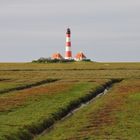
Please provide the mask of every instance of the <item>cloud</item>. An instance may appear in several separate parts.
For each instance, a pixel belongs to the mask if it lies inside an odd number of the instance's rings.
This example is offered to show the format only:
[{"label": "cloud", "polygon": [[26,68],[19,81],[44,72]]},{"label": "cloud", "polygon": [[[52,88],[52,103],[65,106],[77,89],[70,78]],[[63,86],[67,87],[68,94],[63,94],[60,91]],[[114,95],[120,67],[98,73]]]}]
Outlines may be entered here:
[{"label": "cloud", "polygon": [[[72,41],[74,53],[80,50],[84,50],[91,59],[93,56],[91,52],[97,57],[99,61],[104,59],[104,61],[112,61],[115,55],[123,55],[122,48],[126,50],[127,54],[125,58],[121,57],[114,60],[119,61],[130,60],[130,55],[132,60],[140,61],[140,57],[136,52],[140,50],[138,47],[140,44],[140,0],[120,0],[116,1],[108,0],[76,0],[78,1],[70,0],[72,1],[64,0],[23,0],[6,0],[4,1],[0,1],[0,61],[23,61],[30,60],[37,57],[41,56],[46,55],[50,56],[53,52],[59,51],[63,54],[65,42],[65,31],[68,26],[70,26],[72,30]],[[104,52],[101,57],[99,52],[93,50],[103,51],[97,48],[105,47]],[[8,59],[5,53],[10,54],[14,54]],[[117,47],[118,51],[111,49]],[[29,56],[26,55],[28,50]],[[9,52],[8,48],[12,49]],[[137,57],[133,54],[136,53]],[[109,57],[107,55],[109,51]],[[20,52],[23,55],[19,55]],[[19,51],[21,48],[21,52]]]}]

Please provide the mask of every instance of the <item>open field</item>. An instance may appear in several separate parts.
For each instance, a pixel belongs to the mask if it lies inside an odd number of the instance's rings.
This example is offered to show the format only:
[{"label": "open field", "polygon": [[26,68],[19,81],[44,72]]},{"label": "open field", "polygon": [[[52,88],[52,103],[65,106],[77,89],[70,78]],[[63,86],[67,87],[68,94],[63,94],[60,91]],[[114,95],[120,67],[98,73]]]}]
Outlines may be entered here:
[{"label": "open field", "polygon": [[[36,138],[38,139],[47,139],[54,140],[61,139],[59,140],[67,139],[76,140],[85,138],[86,139],[140,139],[140,134],[139,130],[140,124],[139,116],[140,114],[139,109],[140,81],[140,63],[110,63],[74,62],[75,63],[59,64],[43,64],[21,63],[1,63],[0,66],[0,139],[5,140],[5,139],[16,140],[22,139],[29,140],[35,138],[47,128],[53,124],[56,123],[54,129],[48,133],[47,133]],[[76,112],[74,115],[62,122],[55,122],[64,116],[71,110],[76,107],[82,102],[84,102],[90,98],[94,97],[94,93],[102,91],[105,86],[113,80],[111,79],[124,79],[123,81],[114,85],[107,94],[98,99],[94,102]],[[133,118],[131,112],[133,112]]]},{"label": "open field", "polygon": [[85,139],[96,140],[100,139],[119,140],[139,140],[140,138],[140,104],[140,81],[136,80],[124,80],[123,82],[116,85],[103,97],[98,99],[80,110],[66,120],[60,123],[57,123],[50,133],[47,133],[39,137],[38,140],[56,140],[54,139],[61,140],[81,140]]}]

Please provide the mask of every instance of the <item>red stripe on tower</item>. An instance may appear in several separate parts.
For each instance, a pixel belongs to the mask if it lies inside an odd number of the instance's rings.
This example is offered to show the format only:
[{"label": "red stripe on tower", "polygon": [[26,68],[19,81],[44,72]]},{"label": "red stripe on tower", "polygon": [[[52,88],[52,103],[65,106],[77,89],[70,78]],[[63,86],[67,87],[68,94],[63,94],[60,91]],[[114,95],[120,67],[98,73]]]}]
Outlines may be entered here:
[{"label": "red stripe on tower", "polygon": [[72,55],[71,46],[71,41],[70,36],[71,38],[71,32],[69,28],[68,27],[66,34],[66,46],[65,55],[65,59],[70,59],[68,60],[72,59]]},{"label": "red stripe on tower", "polygon": [[66,34],[66,37],[70,37],[70,34]]},{"label": "red stripe on tower", "polygon": [[66,46],[70,47],[71,46],[71,42],[66,42]]}]

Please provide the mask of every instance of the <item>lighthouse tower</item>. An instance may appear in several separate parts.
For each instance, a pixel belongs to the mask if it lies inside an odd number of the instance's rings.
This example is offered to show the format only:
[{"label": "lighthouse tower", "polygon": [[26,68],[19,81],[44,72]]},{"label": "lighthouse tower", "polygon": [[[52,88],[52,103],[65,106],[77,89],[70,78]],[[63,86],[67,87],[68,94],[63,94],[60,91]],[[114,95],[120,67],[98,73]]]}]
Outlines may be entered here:
[{"label": "lighthouse tower", "polygon": [[65,50],[66,48],[65,53],[65,59],[69,59],[68,60],[72,59],[72,55],[71,46],[71,41],[70,36],[71,38],[71,33],[70,28],[68,28],[66,34],[66,46]]}]

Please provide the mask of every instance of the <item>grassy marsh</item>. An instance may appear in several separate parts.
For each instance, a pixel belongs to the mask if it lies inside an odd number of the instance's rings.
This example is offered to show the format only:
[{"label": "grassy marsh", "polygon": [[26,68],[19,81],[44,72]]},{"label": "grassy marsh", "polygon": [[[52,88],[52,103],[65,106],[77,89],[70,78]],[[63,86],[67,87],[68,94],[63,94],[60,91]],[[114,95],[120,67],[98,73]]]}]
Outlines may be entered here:
[{"label": "grassy marsh", "polygon": [[[122,122],[126,120],[134,122],[133,118],[130,119],[131,114],[127,113],[132,111],[136,112],[134,117],[136,121],[134,124],[130,123],[129,130],[133,133],[139,124],[138,115],[139,115],[138,108],[135,108],[135,105],[138,106],[139,96],[140,91],[139,87],[140,83],[140,63],[104,63],[82,62],[73,63],[61,64],[43,64],[21,63],[0,63],[0,91],[24,86],[36,83],[43,81],[47,79],[59,79],[59,81],[52,83],[40,85],[36,85],[27,89],[22,89],[17,91],[5,92],[4,94],[0,94],[0,139],[12,139],[16,140],[23,139],[31,139],[35,134],[39,133],[44,130],[44,128],[54,122],[54,118],[57,120],[65,111],[70,106],[72,102],[79,102],[79,98],[84,98],[88,95],[91,90],[94,91],[112,79],[124,79],[123,83],[116,86],[105,96],[96,101],[93,105],[89,105],[88,107],[83,109],[75,114],[70,120],[65,121],[61,124],[56,125],[56,128],[48,135],[38,138],[41,139],[55,139],[57,136],[57,139],[63,139],[67,138],[76,139],[80,138],[82,136],[89,139],[99,138],[103,138],[107,135],[110,138],[120,134],[126,139],[127,133],[130,131],[123,132],[127,126]],[[112,119],[112,123],[117,123],[111,118],[102,111],[107,103],[115,103],[115,100],[122,101],[124,106],[120,106],[127,112],[123,115],[123,111],[117,112],[118,110],[116,106],[113,107],[117,110],[110,110],[109,111],[107,107],[107,114],[110,113],[116,118],[117,118],[120,123],[115,124],[115,127],[113,124],[107,127],[104,122],[105,127],[100,129],[104,131],[98,131],[98,129],[95,122],[101,122],[100,118],[105,115],[107,120]],[[97,134],[96,134],[89,130],[93,128],[87,125],[95,125],[95,130],[97,130]],[[136,131],[136,137],[132,137],[135,138],[139,136],[138,131]],[[106,131],[110,133],[105,135]],[[124,97],[128,97],[126,101]],[[91,116],[87,113],[91,112]],[[69,130],[65,128],[69,126]],[[135,91],[137,88],[137,92]],[[97,136],[100,135],[101,137]]]}]

